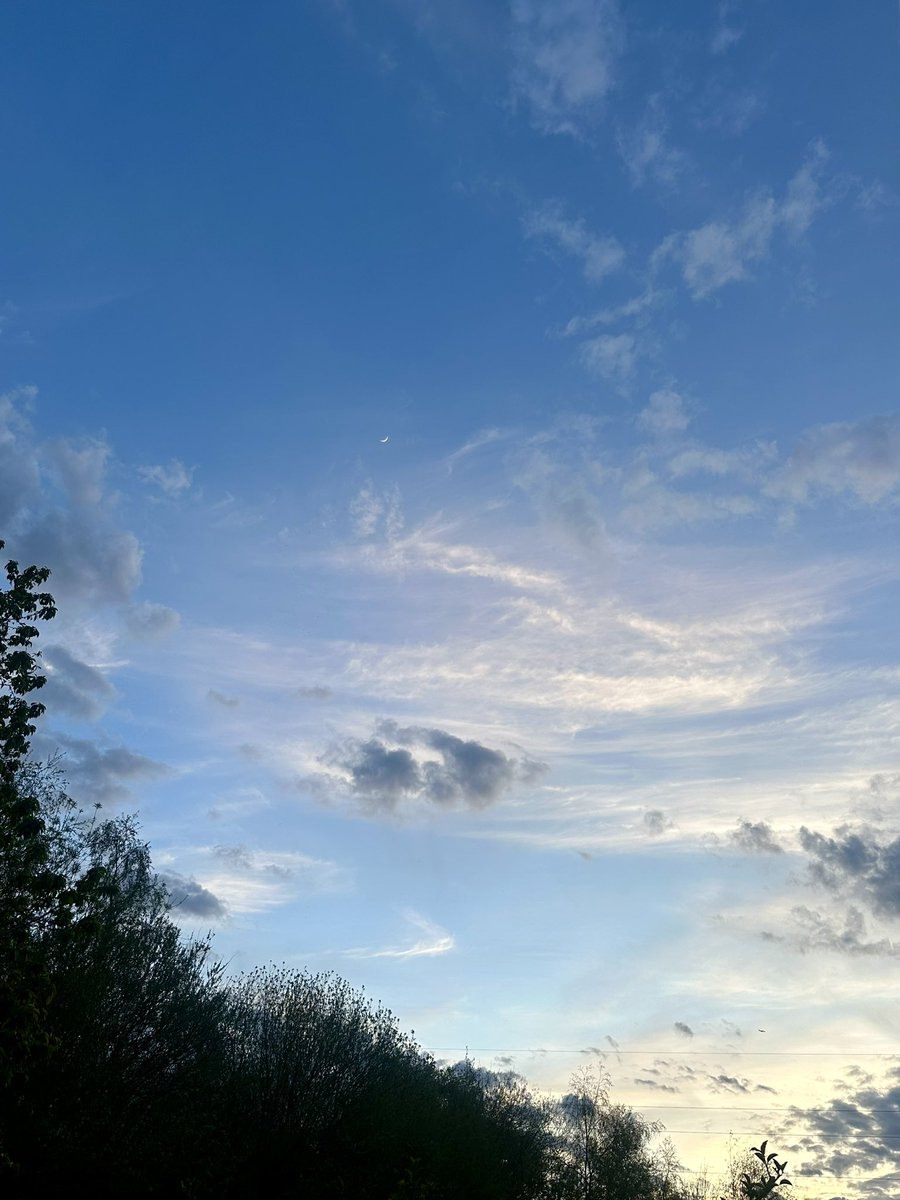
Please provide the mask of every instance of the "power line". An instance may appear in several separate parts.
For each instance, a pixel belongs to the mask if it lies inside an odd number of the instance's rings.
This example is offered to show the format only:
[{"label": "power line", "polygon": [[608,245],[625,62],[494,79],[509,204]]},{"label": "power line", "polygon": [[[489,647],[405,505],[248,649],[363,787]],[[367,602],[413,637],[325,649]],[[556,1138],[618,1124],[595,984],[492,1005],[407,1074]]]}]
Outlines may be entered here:
[{"label": "power line", "polygon": [[726,1049],[700,1050],[621,1049],[612,1047],[606,1050],[585,1048],[547,1048],[541,1047],[519,1048],[459,1046],[422,1046],[426,1052],[454,1052],[545,1055],[549,1054],[618,1056],[631,1055],[666,1057],[690,1057],[701,1058],[733,1056],[764,1057],[838,1057],[850,1059],[865,1057],[874,1057],[891,1059],[900,1057],[900,1051],[751,1051]]},{"label": "power line", "polygon": [[[870,1134],[860,1133],[834,1134],[808,1130],[799,1130],[787,1129],[778,1131],[778,1137],[782,1140],[789,1137],[800,1137],[819,1140],[860,1141],[900,1140],[900,1134],[890,1134],[880,1133]],[[697,1136],[705,1136],[728,1137],[734,1134],[734,1130],[693,1130],[671,1129],[666,1128],[664,1133]]]},{"label": "power line", "polygon": [[[753,1107],[749,1106],[704,1105],[652,1104],[638,1104],[634,1106],[641,1111],[648,1110],[675,1111],[743,1112],[754,1115],[764,1112],[795,1112],[802,1109],[800,1105],[790,1106],[781,1106],[761,1105]],[[856,1107],[827,1105],[822,1108],[828,1113],[853,1113],[863,1116],[878,1114],[898,1114],[898,1107],[867,1109],[863,1111]],[[817,1108],[813,1105],[808,1107]]]}]

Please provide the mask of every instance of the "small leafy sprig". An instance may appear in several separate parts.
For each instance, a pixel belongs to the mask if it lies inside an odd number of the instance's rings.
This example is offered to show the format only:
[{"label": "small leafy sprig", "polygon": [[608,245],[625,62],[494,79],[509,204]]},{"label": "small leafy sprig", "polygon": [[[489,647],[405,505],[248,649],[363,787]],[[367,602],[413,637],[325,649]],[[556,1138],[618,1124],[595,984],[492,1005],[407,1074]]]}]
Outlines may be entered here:
[{"label": "small leafy sprig", "polygon": [[791,1181],[785,1178],[786,1162],[779,1162],[775,1153],[766,1153],[768,1141],[764,1139],[759,1147],[751,1147],[751,1151],[762,1164],[766,1173],[765,1179],[753,1181],[746,1173],[741,1178],[741,1185],[743,1194],[746,1200],[764,1200],[772,1194],[779,1186],[792,1186]]}]

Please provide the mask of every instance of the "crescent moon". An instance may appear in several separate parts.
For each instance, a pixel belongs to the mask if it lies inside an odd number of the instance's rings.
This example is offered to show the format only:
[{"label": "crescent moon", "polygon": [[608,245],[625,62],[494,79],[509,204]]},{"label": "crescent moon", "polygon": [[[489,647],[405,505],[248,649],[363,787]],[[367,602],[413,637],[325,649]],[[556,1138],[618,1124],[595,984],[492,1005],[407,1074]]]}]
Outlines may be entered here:
[{"label": "crescent moon", "polygon": [[381,439],[380,440],[381,444],[386,444],[389,440],[389,435]]}]

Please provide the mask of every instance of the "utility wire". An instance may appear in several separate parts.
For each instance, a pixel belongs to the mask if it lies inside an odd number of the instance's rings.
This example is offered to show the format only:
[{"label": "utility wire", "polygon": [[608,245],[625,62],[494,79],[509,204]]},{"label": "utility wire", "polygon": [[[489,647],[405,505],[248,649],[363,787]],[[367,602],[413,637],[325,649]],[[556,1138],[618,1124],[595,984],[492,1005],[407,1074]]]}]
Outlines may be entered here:
[{"label": "utility wire", "polygon": [[[744,1112],[750,1114],[758,1114],[764,1112],[790,1112],[803,1111],[802,1106],[780,1106],[762,1105],[753,1107],[749,1106],[704,1105],[652,1104],[638,1104],[633,1105],[641,1111],[648,1110],[676,1111]],[[862,1110],[854,1106],[812,1105],[812,1108],[821,1107],[829,1113],[853,1113],[862,1116],[873,1114],[898,1114],[900,1107],[878,1108]]]},{"label": "utility wire", "polygon": [[441,1052],[465,1052],[483,1054],[527,1054],[538,1055],[557,1054],[591,1056],[635,1055],[665,1057],[685,1056],[699,1058],[734,1056],[763,1057],[837,1057],[853,1059],[863,1057],[900,1058],[900,1049],[892,1051],[749,1051],[728,1049],[703,1051],[697,1050],[663,1050],[657,1049],[635,1050],[614,1048],[593,1050],[584,1047],[576,1048],[544,1048],[540,1047],[520,1048],[457,1046],[422,1046],[423,1050],[430,1053]]},{"label": "utility wire", "polygon": [[[900,1134],[888,1134],[878,1133],[870,1135],[863,1133],[834,1134],[809,1131],[788,1129],[778,1131],[778,1137],[782,1140],[789,1137],[800,1137],[818,1140],[861,1141],[900,1140]],[[666,1128],[664,1132],[668,1134],[677,1134],[695,1136],[704,1136],[727,1137],[734,1134],[734,1130],[694,1130],[672,1129]]]}]

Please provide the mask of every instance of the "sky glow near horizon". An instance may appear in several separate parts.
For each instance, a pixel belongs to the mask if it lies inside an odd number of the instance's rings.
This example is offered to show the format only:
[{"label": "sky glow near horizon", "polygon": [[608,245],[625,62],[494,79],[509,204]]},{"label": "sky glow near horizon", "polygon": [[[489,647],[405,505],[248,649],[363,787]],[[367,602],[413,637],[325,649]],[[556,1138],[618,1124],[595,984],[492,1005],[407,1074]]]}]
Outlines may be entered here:
[{"label": "sky glow near horizon", "polygon": [[900,1192],[900,639],[897,634],[900,413],[898,406],[898,12],[896,4],[570,0],[393,0],[275,3],[8,5],[0,17],[6,173],[0,303],[0,533],[13,557],[49,565],[61,615],[41,636],[48,679],[38,753],[59,755],[73,795],[114,811],[136,809],[188,930],[216,929],[216,949],[238,970],[269,961],[338,972],[384,1001],[440,1057],[473,1056],[558,1091],[578,1066],[603,1063],[617,1098],[666,1123],[688,1168],[720,1168],[731,1129],[742,1143],[769,1136],[805,1197],[888,1198]]}]

